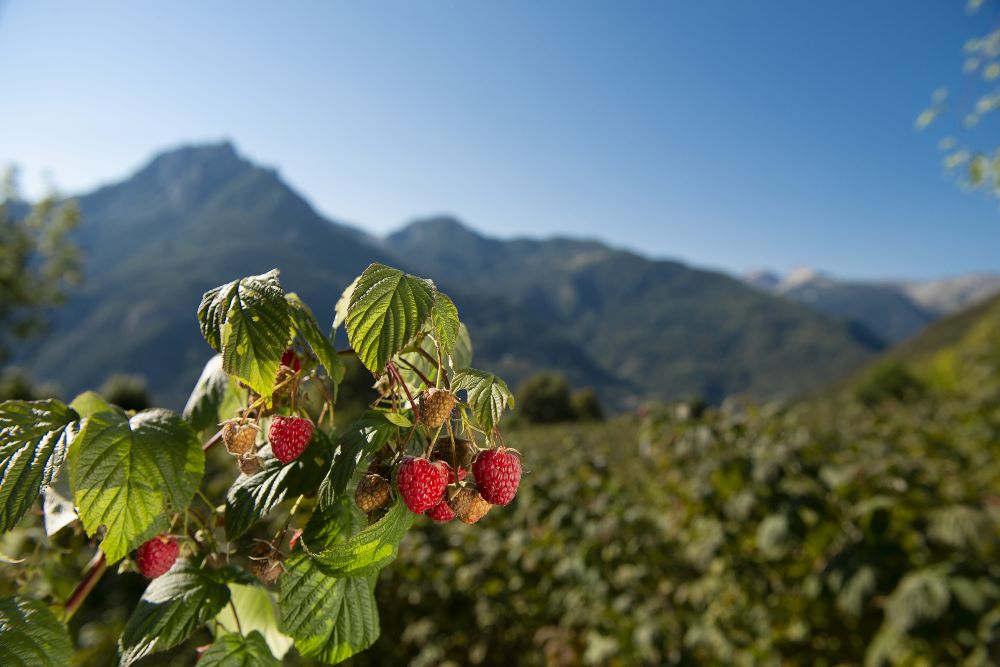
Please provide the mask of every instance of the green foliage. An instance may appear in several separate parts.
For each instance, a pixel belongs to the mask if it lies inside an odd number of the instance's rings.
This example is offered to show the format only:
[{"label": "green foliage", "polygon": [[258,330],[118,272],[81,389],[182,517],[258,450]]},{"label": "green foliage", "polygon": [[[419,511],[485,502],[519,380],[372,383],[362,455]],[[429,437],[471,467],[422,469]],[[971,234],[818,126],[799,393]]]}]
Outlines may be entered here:
[{"label": "green foliage", "polygon": [[570,400],[570,387],[564,376],[554,373],[541,373],[530,377],[521,384],[517,392],[518,401],[522,408],[519,413],[528,421],[534,423],[554,423],[572,421],[577,417]]},{"label": "green foliage", "polygon": [[245,637],[238,633],[227,634],[217,639],[203,655],[199,661],[199,667],[279,667],[280,663],[275,659],[263,637],[258,631],[252,631]]},{"label": "green foliage", "polygon": [[474,418],[486,434],[491,434],[494,428],[499,421],[505,409],[513,409],[515,401],[505,382],[494,374],[471,368],[459,369],[452,379],[452,389],[455,393],[462,391],[467,392],[467,402]]},{"label": "green foliage", "polygon": [[870,370],[856,388],[855,392],[858,400],[867,405],[873,405],[890,400],[905,402],[915,400],[921,397],[924,392],[924,387],[922,382],[902,364],[895,361],[889,360],[880,363]]},{"label": "green foliage", "polygon": [[338,542],[320,551],[309,551],[308,536],[303,536],[302,542],[317,568],[331,577],[363,577],[375,574],[395,559],[398,553],[400,541],[413,523],[414,515],[408,511],[401,498],[397,500],[387,513],[377,522],[342,542]]},{"label": "green foliage", "polygon": [[[435,302],[435,292],[433,283],[404,273],[381,264],[374,263],[362,273],[351,295],[345,322],[349,340],[362,363],[375,375],[381,374],[390,358],[402,349],[415,335],[427,319]],[[438,309],[447,315],[448,308]]]},{"label": "green foliage", "polygon": [[71,662],[73,652],[71,642],[64,627],[44,604],[23,596],[17,595],[0,598],[0,664],[27,667],[63,667]]},{"label": "green foliage", "polygon": [[112,376],[103,384],[98,393],[104,397],[110,403],[118,406],[127,411],[141,411],[153,407],[153,402],[144,379],[140,376],[118,374]]},{"label": "green foliage", "polygon": [[190,426],[174,413],[160,409],[142,411],[131,418],[119,410],[100,412],[84,419],[70,447],[68,457],[70,479],[81,520],[89,535],[93,536],[103,526],[106,530],[100,546],[110,563],[114,563],[145,541],[169,528],[167,510],[181,511],[187,507],[201,480],[204,469],[204,456],[197,438]]},{"label": "green foliage", "polygon": [[601,421],[604,417],[604,411],[597,393],[595,389],[591,387],[585,387],[572,393],[570,397],[570,403],[575,419],[582,421]]},{"label": "green foliage", "polygon": [[8,360],[13,343],[43,334],[48,326],[48,309],[63,302],[68,289],[81,281],[82,273],[78,250],[68,237],[79,223],[79,212],[74,202],[61,201],[54,195],[49,195],[29,209],[20,202],[14,172],[8,171],[0,185],[0,268],[0,364]]}]

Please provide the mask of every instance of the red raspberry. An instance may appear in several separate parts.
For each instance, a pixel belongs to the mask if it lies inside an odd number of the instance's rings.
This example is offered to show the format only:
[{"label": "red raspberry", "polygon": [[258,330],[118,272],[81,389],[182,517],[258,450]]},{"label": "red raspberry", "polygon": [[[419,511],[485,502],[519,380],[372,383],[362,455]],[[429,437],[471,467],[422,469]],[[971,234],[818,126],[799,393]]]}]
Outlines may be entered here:
[{"label": "red raspberry", "polygon": [[301,364],[300,360],[292,348],[288,348],[283,354],[281,358],[281,365],[291,368],[293,371],[297,372],[301,369]]},{"label": "red raspberry", "polygon": [[448,478],[448,484],[454,484],[458,481],[464,480],[467,476],[467,472],[464,468],[459,468],[457,477],[451,465],[444,461],[437,461],[438,464],[444,467]]},{"label": "red raspberry", "polygon": [[521,464],[518,453],[501,448],[481,452],[475,459],[472,466],[477,488],[481,496],[488,502],[495,505],[507,505],[515,497],[521,476]]},{"label": "red raspberry", "polygon": [[179,551],[178,542],[174,538],[164,535],[158,535],[141,545],[136,551],[136,561],[142,574],[149,579],[157,578],[167,572],[173,565],[177,559]]},{"label": "red raspberry", "polygon": [[442,523],[451,521],[456,515],[454,511],[444,499],[437,505],[424,513],[434,521]]},{"label": "red raspberry", "polygon": [[297,529],[293,534],[289,542],[289,548],[294,549],[300,538],[303,532],[303,529]]},{"label": "red raspberry", "polygon": [[448,481],[448,475],[444,467],[423,458],[406,457],[399,467],[396,480],[399,491],[408,508],[414,513],[421,514],[439,504],[443,497]]},{"label": "red raspberry", "polygon": [[298,458],[305,449],[311,438],[313,431],[313,424],[309,419],[292,416],[279,416],[273,418],[269,428],[269,439],[274,456],[282,463],[286,464]]}]

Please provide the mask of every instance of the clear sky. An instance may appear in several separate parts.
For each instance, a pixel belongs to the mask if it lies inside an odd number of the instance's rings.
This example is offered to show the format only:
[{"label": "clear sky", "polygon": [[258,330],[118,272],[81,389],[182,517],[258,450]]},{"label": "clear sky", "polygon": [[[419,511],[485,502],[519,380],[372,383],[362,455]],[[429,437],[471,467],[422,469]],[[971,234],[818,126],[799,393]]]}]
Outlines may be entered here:
[{"label": "clear sky", "polygon": [[419,216],[450,212],[492,236],[594,236],[650,254],[733,271],[763,266],[784,270],[801,263],[856,277],[924,277],[1000,268],[1000,208],[995,200],[961,193],[944,173],[935,135],[915,133],[914,120],[938,85],[961,85],[962,45],[968,37],[986,32],[998,13],[990,8],[970,18],[960,2],[893,0],[836,2],[583,0],[346,2],[45,2],[0,0],[0,52],[4,90],[0,113],[0,163],[18,163],[30,192],[46,177],[69,193],[121,178],[163,147],[230,137],[245,156],[275,167],[325,214],[381,234]]}]

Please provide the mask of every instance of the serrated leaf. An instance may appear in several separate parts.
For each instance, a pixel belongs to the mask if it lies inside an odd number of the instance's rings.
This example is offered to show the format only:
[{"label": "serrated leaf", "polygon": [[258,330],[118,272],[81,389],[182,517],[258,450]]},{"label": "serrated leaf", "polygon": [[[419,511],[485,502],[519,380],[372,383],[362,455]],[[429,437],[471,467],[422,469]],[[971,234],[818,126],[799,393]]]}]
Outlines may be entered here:
[{"label": "serrated leaf", "polygon": [[321,505],[330,506],[345,490],[361,461],[377,451],[396,434],[397,428],[379,412],[369,411],[360,419],[350,424],[338,437],[337,446],[333,453],[332,463],[319,489],[319,500]]},{"label": "serrated leaf", "polygon": [[243,575],[232,569],[215,570],[200,566],[199,562],[181,559],[177,561],[172,569],[150,583],[128,621],[119,642],[120,664],[129,665],[146,656],[169,649],[183,642],[196,630],[218,614],[230,599],[229,582],[245,580]]},{"label": "serrated leaf", "polygon": [[279,613],[273,593],[261,586],[236,583],[229,583],[232,604],[236,609],[239,619],[238,625],[230,605],[225,606],[216,617],[218,624],[215,629],[215,637],[218,638],[239,628],[246,634],[256,631],[262,636],[272,655],[279,659],[284,657],[293,644],[293,639],[279,630]]},{"label": "serrated leaf", "polygon": [[113,563],[154,535],[167,529],[167,508],[182,510],[187,507],[201,480],[204,470],[204,455],[194,430],[176,414],[166,410],[156,409],[141,412],[130,418],[120,410],[98,413],[85,419],[68,455],[70,480],[79,514],[88,535],[93,536],[103,524],[107,530],[101,545],[109,563]]},{"label": "serrated leaf", "polygon": [[377,522],[343,542],[317,552],[311,550],[305,537],[300,542],[319,568],[326,574],[333,577],[367,576],[376,573],[396,558],[400,542],[414,520],[415,515],[407,509],[401,499],[397,499],[388,512]]},{"label": "serrated leaf", "polygon": [[42,602],[20,595],[14,595],[0,598],[0,664],[5,665],[29,667],[64,667],[72,663],[73,653],[72,644],[64,626]]},{"label": "serrated leaf", "polygon": [[352,293],[346,319],[346,329],[351,344],[363,364],[374,374],[380,374],[391,357],[401,350],[421,328],[429,316],[434,300],[434,286],[430,281],[409,275],[399,270],[374,262],[361,275]]},{"label": "serrated leaf", "polygon": [[256,523],[287,498],[314,491],[322,480],[322,472],[328,465],[329,444],[325,434],[317,429],[314,433],[312,442],[298,459],[286,465],[274,457],[269,444],[262,448],[258,454],[262,460],[261,470],[253,476],[240,475],[227,492],[225,508],[225,531],[228,540],[235,540],[242,536]]},{"label": "serrated leaf", "polygon": [[109,411],[113,411],[115,407],[94,391],[85,391],[74,398],[70,406],[79,416],[81,420],[94,414]]},{"label": "serrated leaf", "polygon": [[272,393],[280,360],[290,341],[292,321],[280,282],[278,269],[265,274],[243,278],[211,290],[204,295],[198,313],[202,333],[206,340],[223,358],[223,370],[239,378],[262,396],[268,396]]},{"label": "serrated leaf", "polygon": [[294,327],[298,335],[310,348],[335,384],[340,384],[346,372],[346,366],[338,354],[329,338],[321,330],[311,310],[295,293],[286,296],[289,305]]},{"label": "serrated leaf", "polygon": [[460,328],[460,322],[457,308],[452,300],[445,294],[438,291],[435,295],[432,311],[432,321],[434,336],[443,353],[451,351],[458,339]]},{"label": "serrated leaf", "polygon": [[463,368],[456,373],[452,380],[452,391],[457,392],[463,390],[467,391],[467,403],[477,421],[486,433],[490,433],[499,421],[505,408],[514,408],[514,399],[505,382],[494,374],[470,368]]},{"label": "serrated leaf", "polygon": [[360,280],[361,276],[357,276],[344,290],[335,305],[335,318],[332,326],[335,331],[338,328],[346,321],[348,310],[350,305],[351,297],[357,285]]},{"label": "serrated leaf", "polygon": [[[297,552],[286,561],[287,572],[282,576],[280,604],[283,628],[295,638],[295,644],[301,654],[330,663],[338,662],[370,646],[379,636],[379,620],[373,593],[375,576],[339,578],[326,575],[305,553]],[[306,526],[303,537],[317,548],[327,548],[346,539],[355,531],[364,526],[365,518],[347,498],[342,498],[333,507],[315,510]]]},{"label": "serrated leaf", "polygon": [[78,416],[76,412],[59,401],[45,400],[41,401],[10,401],[0,404],[0,532],[12,529],[51,481],[63,462],[69,441],[73,438]]},{"label": "serrated leaf", "polygon": [[216,427],[223,420],[224,408],[232,402],[234,407],[238,407],[234,399],[238,400],[238,383],[223,370],[222,355],[216,354],[206,364],[186,404],[182,414],[195,430],[200,432],[211,427]]},{"label": "serrated leaf", "polygon": [[202,656],[198,663],[199,667],[280,667],[280,663],[271,653],[262,635],[256,631],[251,631],[246,637],[237,633],[228,634],[218,638]]}]

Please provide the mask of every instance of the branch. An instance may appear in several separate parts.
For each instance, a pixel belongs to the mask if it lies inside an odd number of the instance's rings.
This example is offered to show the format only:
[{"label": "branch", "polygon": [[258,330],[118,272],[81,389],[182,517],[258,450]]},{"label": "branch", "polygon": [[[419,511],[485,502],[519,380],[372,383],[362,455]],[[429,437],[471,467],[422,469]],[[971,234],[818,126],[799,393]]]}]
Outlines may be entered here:
[{"label": "branch", "polygon": [[107,569],[107,562],[104,553],[99,550],[89,564],[83,578],[68,598],[64,606],[64,619],[67,623],[82,604]]}]

